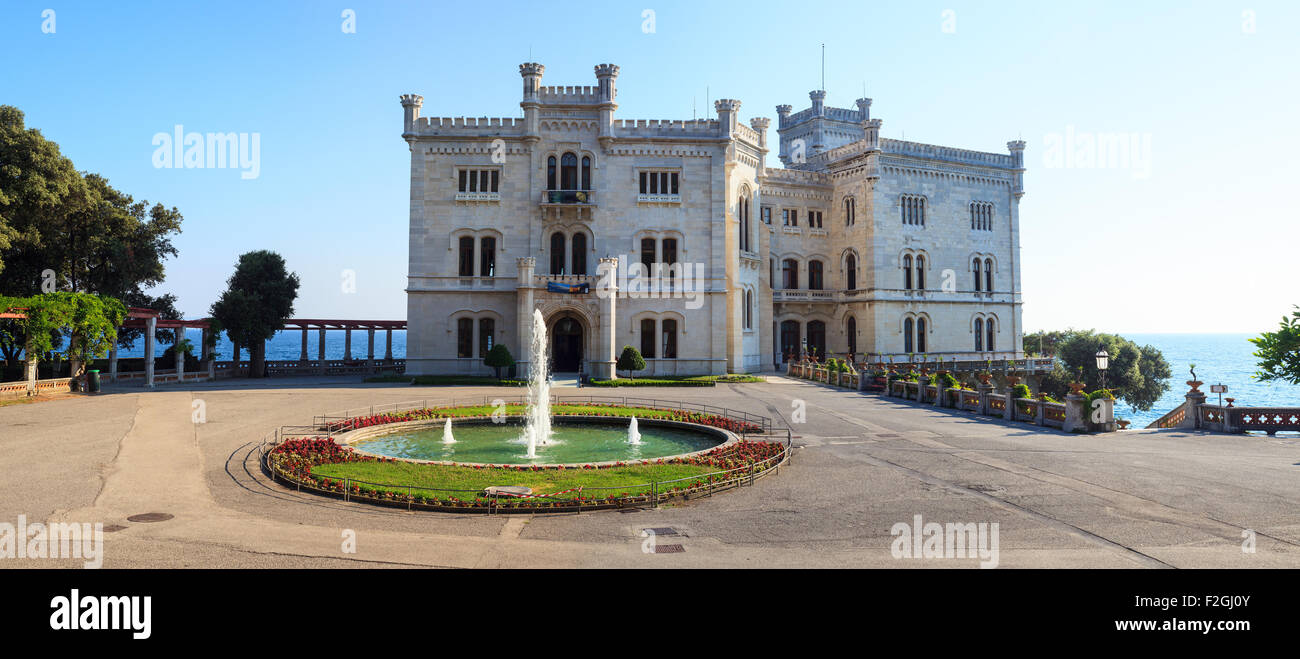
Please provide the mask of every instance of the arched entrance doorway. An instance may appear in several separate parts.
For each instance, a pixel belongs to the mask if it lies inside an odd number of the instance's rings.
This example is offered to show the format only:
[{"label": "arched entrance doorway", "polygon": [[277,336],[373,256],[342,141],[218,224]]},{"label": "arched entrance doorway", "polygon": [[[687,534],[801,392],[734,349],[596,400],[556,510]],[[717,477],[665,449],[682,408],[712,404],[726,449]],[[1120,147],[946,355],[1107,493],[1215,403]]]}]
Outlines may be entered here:
[{"label": "arched entrance doorway", "polygon": [[551,332],[551,348],[552,370],[556,372],[578,372],[583,359],[584,331],[582,324],[575,318],[571,316],[563,316],[554,323]]}]

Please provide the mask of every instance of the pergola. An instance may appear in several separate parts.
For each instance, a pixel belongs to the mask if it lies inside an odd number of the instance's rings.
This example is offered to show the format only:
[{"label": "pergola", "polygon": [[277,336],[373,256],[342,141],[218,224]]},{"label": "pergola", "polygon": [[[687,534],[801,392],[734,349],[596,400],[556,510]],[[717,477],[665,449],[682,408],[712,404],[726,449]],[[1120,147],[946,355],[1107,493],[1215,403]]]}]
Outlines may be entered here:
[{"label": "pergola", "polygon": [[[162,319],[157,311],[145,308],[130,307],[122,327],[144,329],[145,347],[144,365],[145,369],[145,387],[154,387],[155,333],[157,329],[170,329],[181,330],[177,338],[183,338],[184,330],[190,328],[202,328],[201,352],[200,361],[208,362],[209,378],[213,377],[213,366],[208,357],[209,334],[211,330],[210,320],[198,320]],[[110,370],[109,375],[110,381],[117,381],[117,348],[115,344],[109,351]],[[178,382],[184,380],[184,358],[177,354],[176,365]]]},{"label": "pergola", "polygon": [[368,335],[367,360],[374,361],[374,342],[376,330],[386,330],[386,342],[385,361],[392,361],[392,330],[405,330],[408,323],[404,320],[359,320],[337,319],[287,319],[282,322],[284,331],[301,330],[301,348],[300,361],[307,361],[311,359],[308,354],[308,337],[311,330],[315,329],[319,334],[317,359],[323,362],[325,358],[325,331],[330,330],[345,330],[344,362],[352,360],[352,330],[366,330]]}]

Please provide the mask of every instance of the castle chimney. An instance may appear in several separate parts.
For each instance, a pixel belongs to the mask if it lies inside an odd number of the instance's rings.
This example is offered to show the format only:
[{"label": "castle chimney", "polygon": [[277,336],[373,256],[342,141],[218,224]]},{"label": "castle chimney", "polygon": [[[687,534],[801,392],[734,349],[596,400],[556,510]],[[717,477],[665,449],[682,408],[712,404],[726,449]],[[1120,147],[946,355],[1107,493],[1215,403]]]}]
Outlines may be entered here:
[{"label": "castle chimney", "polygon": [[401,95],[400,99],[404,114],[404,123],[403,136],[414,134],[414,126],[419,117],[424,97],[414,94]]}]

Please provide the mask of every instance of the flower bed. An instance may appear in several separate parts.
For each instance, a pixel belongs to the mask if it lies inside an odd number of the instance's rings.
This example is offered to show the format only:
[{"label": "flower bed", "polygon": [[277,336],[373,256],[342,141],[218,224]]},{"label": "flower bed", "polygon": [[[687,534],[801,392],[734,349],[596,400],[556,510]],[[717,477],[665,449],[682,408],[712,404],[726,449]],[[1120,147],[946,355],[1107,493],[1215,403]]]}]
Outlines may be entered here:
[{"label": "flower bed", "polygon": [[[358,454],[349,447],[340,446],[326,436],[284,441],[266,454],[266,467],[280,479],[319,492],[391,505],[437,510],[462,510],[469,512],[551,509],[566,510],[615,507],[690,496],[736,485],[743,480],[755,478],[784,461],[787,447],[779,442],[735,442],[693,456],[576,467],[529,465],[474,466],[415,465],[394,459]],[[482,483],[503,484],[528,472],[552,472],[548,480],[559,480],[560,472],[578,472],[566,478],[580,485],[552,496],[533,498],[494,498],[483,496],[481,490],[433,491],[441,489],[404,483],[369,483],[315,473],[318,467],[351,463],[393,464],[395,469],[420,470],[421,476],[437,476],[438,472],[426,470],[461,470],[459,483],[464,481],[464,472],[471,469]],[[635,482],[599,488],[619,490],[598,496],[583,493],[581,482],[602,470],[620,470]],[[674,475],[693,467],[694,474],[662,484],[657,476]]]}]

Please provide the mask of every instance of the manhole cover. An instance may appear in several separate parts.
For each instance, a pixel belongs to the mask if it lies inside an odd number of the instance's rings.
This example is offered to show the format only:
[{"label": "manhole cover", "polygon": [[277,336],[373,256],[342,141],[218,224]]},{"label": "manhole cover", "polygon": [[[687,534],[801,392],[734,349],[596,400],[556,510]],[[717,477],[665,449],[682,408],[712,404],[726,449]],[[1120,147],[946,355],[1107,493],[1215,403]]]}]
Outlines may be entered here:
[{"label": "manhole cover", "polygon": [[658,554],[675,553],[684,553],[684,546],[680,544],[657,544],[655,546],[654,553]]},{"label": "manhole cover", "polygon": [[154,512],[146,513],[129,516],[127,519],[128,521],[142,523],[167,521],[173,519],[173,515],[168,513]]},{"label": "manhole cover", "polygon": [[669,527],[658,527],[656,528],[647,528],[643,529],[643,533],[658,536],[676,536],[681,535],[676,529]]},{"label": "manhole cover", "polygon": [[108,524],[103,527],[103,532],[109,533],[124,530],[129,527],[123,525],[113,524]]}]

